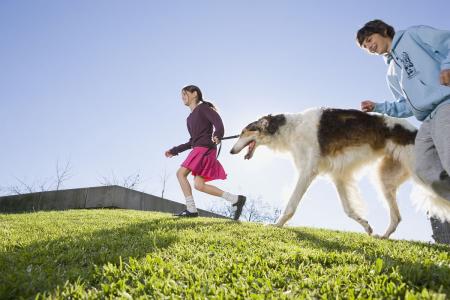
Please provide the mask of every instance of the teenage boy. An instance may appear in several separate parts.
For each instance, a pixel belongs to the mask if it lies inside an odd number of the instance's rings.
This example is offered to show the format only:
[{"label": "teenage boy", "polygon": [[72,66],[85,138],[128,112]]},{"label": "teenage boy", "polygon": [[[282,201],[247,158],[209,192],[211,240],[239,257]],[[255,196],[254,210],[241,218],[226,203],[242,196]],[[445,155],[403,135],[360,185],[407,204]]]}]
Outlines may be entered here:
[{"label": "teenage boy", "polygon": [[361,102],[361,109],[366,112],[371,111],[377,112],[400,118],[414,116],[422,122],[415,141],[416,175],[443,198],[450,201],[450,58],[450,31],[440,30],[427,26],[414,26],[402,31],[395,31],[393,27],[380,20],[374,20],[365,24],[357,33],[356,38],[359,46],[371,54],[384,56],[385,61],[388,66],[387,79],[391,91],[396,101],[378,103],[368,100]]}]

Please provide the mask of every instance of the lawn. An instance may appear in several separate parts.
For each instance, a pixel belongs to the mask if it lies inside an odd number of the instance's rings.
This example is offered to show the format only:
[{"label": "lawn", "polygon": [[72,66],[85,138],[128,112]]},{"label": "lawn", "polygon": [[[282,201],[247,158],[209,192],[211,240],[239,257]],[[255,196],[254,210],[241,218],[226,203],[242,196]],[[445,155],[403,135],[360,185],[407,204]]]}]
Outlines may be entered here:
[{"label": "lawn", "polygon": [[374,239],[363,234],[306,228],[274,228],[251,223],[239,223],[227,220],[206,218],[188,219],[176,219],[167,214],[127,210],[101,209],[97,210],[77,210],[15,214],[0,214],[0,299],[35,298],[78,298],[101,299],[107,298],[192,299],[304,299],[330,298],[429,299],[445,299],[450,293],[450,247],[416,242]]}]

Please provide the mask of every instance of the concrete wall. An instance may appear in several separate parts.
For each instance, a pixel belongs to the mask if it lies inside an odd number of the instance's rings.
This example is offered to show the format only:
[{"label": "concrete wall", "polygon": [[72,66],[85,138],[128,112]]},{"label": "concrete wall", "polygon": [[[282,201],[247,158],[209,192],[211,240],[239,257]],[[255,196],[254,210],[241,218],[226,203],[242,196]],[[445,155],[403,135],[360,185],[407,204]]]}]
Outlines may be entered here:
[{"label": "concrete wall", "polygon": [[[53,191],[16,195],[0,197],[0,213],[11,213],[35,211],[48,210],[61,210],[91,208],[105,208],[110,207],[150,211],[155,211],[171,213],[179,212],[185,209],[185,205],[180,203],[122,187],[118,186],[103,186],[99,187],[95,187]],[[199,210],[200,216],[211,217],[224,218],[226,217],[204,210]]]}]

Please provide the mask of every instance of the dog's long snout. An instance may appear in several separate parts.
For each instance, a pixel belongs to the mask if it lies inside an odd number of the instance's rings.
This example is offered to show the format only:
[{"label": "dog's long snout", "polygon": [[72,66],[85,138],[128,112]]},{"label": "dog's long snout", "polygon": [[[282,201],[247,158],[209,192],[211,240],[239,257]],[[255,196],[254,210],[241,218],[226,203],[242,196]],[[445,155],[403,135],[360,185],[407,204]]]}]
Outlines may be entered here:
[{"label": "dog's long snout", "polygon": [[235,146],[230,150],[230,154],[234,154],[233,155],[238,153],[240,151],[236,151]]},{"label": "dog's long snout", "polygon": [[230,151],[230,154],[238,154],[242,149],[245,145],[242,140],[242,138],[239,138],[237,142],[235,143]]}]

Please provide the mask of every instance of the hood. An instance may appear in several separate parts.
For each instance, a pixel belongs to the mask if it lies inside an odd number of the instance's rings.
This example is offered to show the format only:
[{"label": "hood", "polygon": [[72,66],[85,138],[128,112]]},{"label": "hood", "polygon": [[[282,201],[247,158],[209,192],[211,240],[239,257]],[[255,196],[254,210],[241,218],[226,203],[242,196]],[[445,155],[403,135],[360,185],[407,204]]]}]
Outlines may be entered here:
[{"label": "hood", "polygon": [[[402,37],[405,32],[403,29],[402,31],[400,31],[396,32],[394,36],[392,41],[391,52],[395,50],[395,49]],[[385,55],[384,58],[386,64],[387,64],[388,66],[392,59],[392,55],[393,54],[389,53]]]}]

